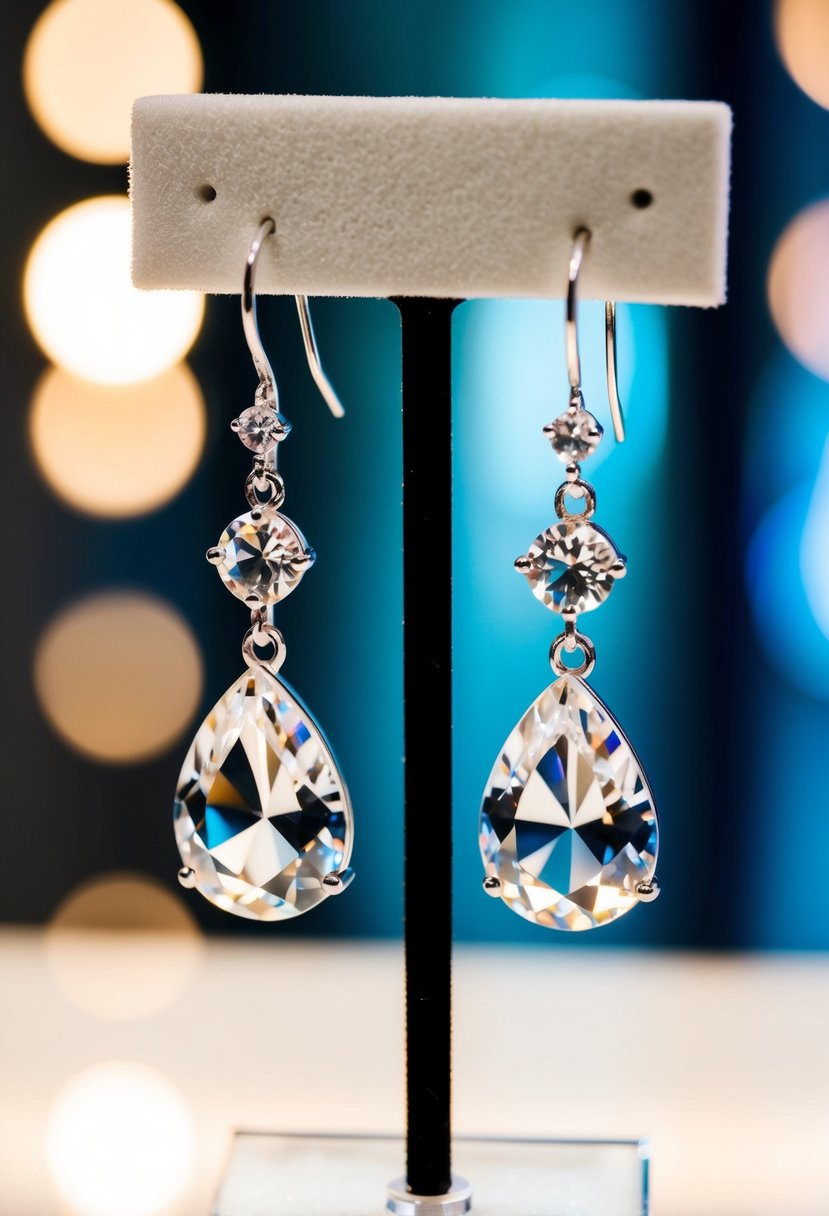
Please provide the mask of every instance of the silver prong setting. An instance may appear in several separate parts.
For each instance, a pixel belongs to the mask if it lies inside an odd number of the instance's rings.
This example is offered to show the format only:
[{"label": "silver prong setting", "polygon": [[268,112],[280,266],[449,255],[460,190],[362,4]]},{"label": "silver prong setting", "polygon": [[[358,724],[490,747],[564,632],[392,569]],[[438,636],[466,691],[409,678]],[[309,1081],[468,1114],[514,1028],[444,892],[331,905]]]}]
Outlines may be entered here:
[{"label": "silver prong setting", "polygon": [[221,564],[224,559],[224,551],[220,546],[215,546],[208,549],[206,553],[206,559],[210,564],[217,565]]},{"label": "silver prong setting", "polygon": [[487,875],[482,882],[482,886],[485,893],[489,896],[495,898],[499,898],[501,894],[502,883],[498,877],[493,875]]},{"label": "silver prong setting", "polygon": [[354,878],[354,872],[350,867],[340,871],[332,871],[323,878],[323,885],[328,895],[340,895],[350,884]]},{"label": "silver prong setting", "polygon": [[520,573],[526,575],[532,570],[533,566],[532,560],[528,555],[524,554],[516,558],[514,562],[515,569]]},{"label": "silver prong setting", "polygon": [[244,603],[253,610],[261,607],[262,603],[261,596],[256,592],[251,592],[244,597]]},{"label": "silver prong setting", "polygon": [[619,579],[624,578],[627,573],[627,568],[625,558],[620,558],[612,564],[609,571],[615,579]]},{"label": "silver prong setting", "polygon": [[638,883],[636,887],[636,893],[641,902],[650,903],[656,900],[661,892],[660,885],[655,876],[650,879]]},{"label": "silver prong setting", "polygon": [[185,866],[179,869],[177,876],[180,885],[184,888],[190,890],[195,888],[196,884],[196,873],[192,868]]},{"label": "silver prong setting", "polygon": [[241,424],[238,417],[232,420],[229,425],[231,430],[235,433],[239,432]]}]

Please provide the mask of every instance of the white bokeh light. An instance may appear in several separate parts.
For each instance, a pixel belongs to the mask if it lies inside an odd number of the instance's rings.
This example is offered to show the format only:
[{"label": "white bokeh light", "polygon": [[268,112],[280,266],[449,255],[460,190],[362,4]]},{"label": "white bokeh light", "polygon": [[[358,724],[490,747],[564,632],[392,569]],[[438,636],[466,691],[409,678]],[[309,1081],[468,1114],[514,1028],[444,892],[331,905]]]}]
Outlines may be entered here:
[{"label": "white bokeh light", "polygon": [[27,262],[24,279],[24,307],[34,335],[45,353],[56,363],[84,379],[111,384],[133,383],[159,375],[185,356],[200,330],[205,305],[200,293],[164,291],[140,292],[131,283],[131,220],[129,200],[118,196],[100,196],[72,206],[53,219],[37,238]]},{"label": "white bokeh light", "polygon": [[202,78],[202,55],[196,32],[181,8],[170,0],[52,0],[37,20],[27,44],[23,66],[24,90],[32,113],[45,133],[67,153],[93,162],[114,163],[127,161],[129,155],[131,106],[137,96],[198,91]]},{"label": "white bokeh light", "polygon": [[791,353],[807,368],[822,379],[829,380],[829,228],[829,200],[822,200],[804,209],[792,218],[778,240],[770,260],[767,288],[770,310],[780,336]]},{"label": "white bokeh light", "polygon": [[34,391],[29,418],[29,433],[34,459],[47,484],[64,502],[85,513],[114,519],[157,509],[183,488],[194,472],[202,453],[206,431],[206,410],[198,382],[186,364],[180,362],[158,377],[130,385],[101,385],[76,377],[62,368],[51,366],[44,371]]},{"label": "white bokeh light", "polygon": [[108,1021],[129,1021],[145,1018],[176,1002],[185,993],[203,960],[204,942],[187,904],[158,880],[143,874],[113,871],[86,880],[70,891],[51,916],[45,935],[45,953],[52,979],[64,999],[88,1015]]},{"label": "white bokeh light", "polygon": [[819,105],[829,108],[829,4],[824,0],[777,0],[775,7],[775,34],[781,56],[787,69],[798,86]]},{"label": "white bokeh light", "polygon": [[201,650],[189,624],[168,601],[138,590],[115,589],[90,595],[61,608],[39,634],[34,662],[34,689],[43,714],[56,734],[71,748],[98,762],[133,765],[161,755],[180,737],[198,707],[202,689],[203,668]]},{"label": "white bokeh light", "polygon": [[187,1186],[193,1166],[195,1139],[193,1120],[180,1092],[159,1072],[142,1065],[116,1062],[95,1065],[74,1077],[59,1094],[51,1110],[47,1133],[47,1154],[51,1174],[62,1197],[77,1216],[150,1216],[175,1200]]}]

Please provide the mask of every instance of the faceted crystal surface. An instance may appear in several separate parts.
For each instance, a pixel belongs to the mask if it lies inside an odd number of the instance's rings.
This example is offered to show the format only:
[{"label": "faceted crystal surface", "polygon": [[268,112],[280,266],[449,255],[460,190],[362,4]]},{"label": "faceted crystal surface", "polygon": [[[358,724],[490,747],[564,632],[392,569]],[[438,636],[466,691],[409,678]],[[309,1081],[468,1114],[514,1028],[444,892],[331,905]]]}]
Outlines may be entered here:
[{"label": "faceted crystal surface", "polygon": [[253,452],[262,455],[273,449],[280,440],[286,437],[290,428],[286,420],[273,410],[256,403],[242,412],[234,425],[238,436],[244,445]]},{"label": "faceted crystal surface", "polygon": [[174,807],[175,832],[183,863],[195,872],[197,890],[219,908],[250,919],[275,920],[302,914],[327,896],[324,877],[347,866],[352,848],[352,813],[346,788],[322,733],[288,687],[261,669],[246,672],[222,697],[199,728],[181,770]]},{"label": "faceted crystal surface", "polygon": [[599,606],[609,595],[615,579],[624,573],[624,566],[614,569],[615,565],[624,559],[606,532],[589,522],[562,521],[553,525],[535,539],[526,554],[532,564],[523,572],[527,577],[534,595],[543,603],[554,611],[572,610],[578,612],[589,611]]},{"label": "faceted crystal surface", "polygon": [[544,433],[550,441],[554,452],[563,463],[579,462],[590,456],[602,438],[603,430],[597,419],[588,410],[571,407],[544,427]]},{"label": "faceted crystal surface", "polygon": [[605,924],[626,913],[638,900],[636,885],[653,877],[658,844],[656,816],[646,778],[631,747],[607,709],[580,678],[567,674],[551,684],[533,703],[511,733],[492,772],[484,794],[480,822],[480,849],[487,874],[501,879],[500,895],[516,913],[542,926],[566,930],[584,930]]},{"label": "faceted crystal surface", "polygon": [[225,553],[217,568],[222,579],[234,595],[244,600],[254,592],[264,605],[274,603],[285,598],[296,586],[314,558],[313,550],[309,550],[300,532],[290,520],[277,512],[265,512],[257,521],[248,512],[234,520],[223,533],[217,546]]}]

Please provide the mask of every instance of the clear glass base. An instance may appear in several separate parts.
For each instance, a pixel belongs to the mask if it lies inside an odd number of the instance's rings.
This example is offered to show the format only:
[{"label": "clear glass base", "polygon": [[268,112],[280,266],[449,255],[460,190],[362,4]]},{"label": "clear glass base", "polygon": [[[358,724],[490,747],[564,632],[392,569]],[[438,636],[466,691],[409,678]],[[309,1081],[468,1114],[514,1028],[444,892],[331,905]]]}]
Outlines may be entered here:
[{"label": "clear glass base", "polygon": [[[648,1216],[648,1141],[598,1141],[471,1139],[458,1138],[454,1143],[453,1168],[472,1184],[472,1210],[478,1216]],[[400,1138],[237,1133],[225,1176],[214,1209],[214,1216],[380,1216],[386,1208],[388,1183],[401,1174],[404,1150]]]}]

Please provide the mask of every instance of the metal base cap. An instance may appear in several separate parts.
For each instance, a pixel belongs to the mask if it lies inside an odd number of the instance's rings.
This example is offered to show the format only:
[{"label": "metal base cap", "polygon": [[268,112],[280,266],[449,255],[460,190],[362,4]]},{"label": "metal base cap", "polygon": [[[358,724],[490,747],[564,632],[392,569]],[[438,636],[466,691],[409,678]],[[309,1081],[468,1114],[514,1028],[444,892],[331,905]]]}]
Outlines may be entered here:
[{"label": "metal base cap", "polygon": [[408,1189],[405,1178],[398,1178],[389,1184],[386,1211],[394,1216],[463,1216],[470,1211],[472,1204],[472,1187],[466,1180],[452,1173],[451,1189],[443,1195],[422,1196],[414,1194]]}]

